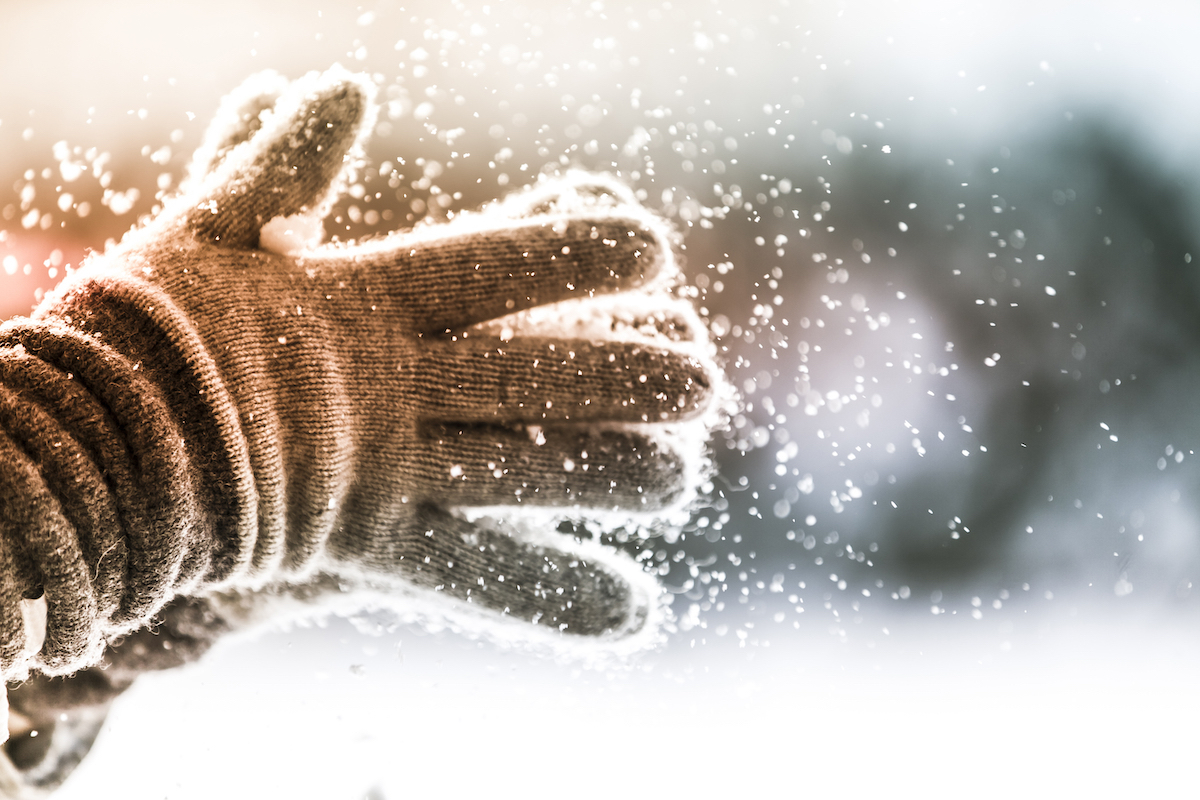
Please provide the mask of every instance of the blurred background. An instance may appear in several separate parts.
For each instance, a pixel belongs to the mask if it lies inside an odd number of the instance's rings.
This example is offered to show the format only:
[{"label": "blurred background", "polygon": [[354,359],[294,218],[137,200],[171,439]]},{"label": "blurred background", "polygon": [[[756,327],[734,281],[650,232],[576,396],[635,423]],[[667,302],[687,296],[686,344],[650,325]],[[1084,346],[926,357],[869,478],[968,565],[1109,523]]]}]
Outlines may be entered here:
[{"label": "blurred background", "polygon": [[1185,3],[1067,3],[535,2],[326,2],[88,3],[80,1],[2,4],[0,67],[0,319],[25,312],[86,253],[120,237],[175,187],[220,98],[253,71],[270,68],[294,77],[336,62],[374,74],[384,101],[362,182],[338,206],[326,229],[343,241],[450,216],[572,167],[612,172],[683,231],[688,291],[708,319],[745,406],[713,443],[720,470],[712,500],[677,537],[628,542],[673,592],[676,623],[666,647],[621,670],[593,671],[378,618],[340,619],[224,646],[196,667],[144,679],[114,712],[94,752],[62,794],[89,798],[106,786],[130,796],[390,798],[431,791],[746,791],[910,794],[1092,788],[1102,794],[1180,785],[1196,738],[1200,555],[1200,408],[1199,89],[1200,9]]}]

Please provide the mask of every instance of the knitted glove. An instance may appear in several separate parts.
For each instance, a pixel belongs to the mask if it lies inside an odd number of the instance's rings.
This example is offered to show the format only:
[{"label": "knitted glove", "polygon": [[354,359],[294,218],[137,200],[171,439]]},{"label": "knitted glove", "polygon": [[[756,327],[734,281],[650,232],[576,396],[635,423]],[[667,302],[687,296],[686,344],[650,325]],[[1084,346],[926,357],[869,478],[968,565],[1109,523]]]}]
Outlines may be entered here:
[{"label": "knitted glove", "polygon": [[[291,84],[271,75],[255,78],[224,103],[181,195],[103,256],[93,256],[27,319],[0,326],[0,668],[10,681],[34,671],[65,676],[101,661],[106,644],[145,626],[174,598],[221,598],[222,608],[297,593],[295,586],[354,586],[405,595],[461,619],[515,618],[562,634],[613,640],[646,630],[660,590],[630,560],[597,544],[553,533],[553,516],[656,516],[686,504],[699,480],[699,442],[670,434],[710,411],[718,378],[695,314],[664,291],[675,275],[665,231],[623,189],[599,179],[575,180],[476,214],[351,246],[319,245],[321,220],[342,188],[374,115],[372,85],[338,68]],[[501,506],[541,522],[513,527],[469,521]],[[33,598],[46,607],[44,645],[26,641]],[[19,695],[27,708],[39,707],[37,691]],[[208,628],[216,635],[226,628],[225,611]]]}]

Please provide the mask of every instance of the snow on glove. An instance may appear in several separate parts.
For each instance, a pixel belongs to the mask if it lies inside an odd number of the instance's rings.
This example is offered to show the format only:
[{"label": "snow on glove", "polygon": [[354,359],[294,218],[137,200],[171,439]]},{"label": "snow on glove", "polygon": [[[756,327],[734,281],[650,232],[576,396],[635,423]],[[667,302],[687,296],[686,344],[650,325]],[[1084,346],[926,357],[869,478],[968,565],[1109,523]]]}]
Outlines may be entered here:
[{"label": "snow on glove", "polygon": [[[93,256],[27,319],[0,326],[0,668],[10,681],[26,674],[66,675],[98,662],[108,642],[145,626],[172,598],[264,593],[324,580],[405,593],[467,617],[511,617],[562,634],[614,640],[646,629],[658,587],[624,555],[553,532],[553,516],[658,515],[686,504],[700,479],[697,455],[671,433],[711,411],[719,379],[695,316],[666,292],[675,269],[665,231],[620,188],[601,179],[567,181],[485,212],[351,246],[317,245],[321,220],[343,186],[374,116],[373,87],[364,79],[337,69],[294,82],[259,75],[227,100],[199,152],[184,192],[103,256]],[[495,508],[547,510],[538,523],[508,528],[470,518]],[[45,644],[26,642],[31,599],[46,606]]]}]

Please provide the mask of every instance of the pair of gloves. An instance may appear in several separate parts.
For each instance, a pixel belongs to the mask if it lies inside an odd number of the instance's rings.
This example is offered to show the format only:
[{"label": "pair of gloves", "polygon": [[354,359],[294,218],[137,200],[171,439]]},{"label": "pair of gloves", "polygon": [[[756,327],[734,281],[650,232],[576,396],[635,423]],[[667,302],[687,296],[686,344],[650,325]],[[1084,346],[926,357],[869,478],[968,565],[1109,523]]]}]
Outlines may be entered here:
[{"label": "pair of gloves", "polygon": [[104,255],[93,255],[28,318],[0,325],[0,668],[10,687],[8,760],[0,766],[0,788],[16,796],[56,785],[87,750],[110,700],[142,672],[188,662],[224,632],[313,603],[401,602],[493,636],[608,645],[652,638],[659,622],[659,586],[617,551],[553,532],[562,516],[649,519],[684,508],[703,479],[703,438],[722,386],[702,324],[669,290],[677,276],[667,229],[616,183],[594,176],[551,182],[482,212],[353,245],[321,245],[321,222],[349,179],[374,119],[373,85],[336,67],[291,83],[269,73],[252,79],[223,103],[180,195]]}]

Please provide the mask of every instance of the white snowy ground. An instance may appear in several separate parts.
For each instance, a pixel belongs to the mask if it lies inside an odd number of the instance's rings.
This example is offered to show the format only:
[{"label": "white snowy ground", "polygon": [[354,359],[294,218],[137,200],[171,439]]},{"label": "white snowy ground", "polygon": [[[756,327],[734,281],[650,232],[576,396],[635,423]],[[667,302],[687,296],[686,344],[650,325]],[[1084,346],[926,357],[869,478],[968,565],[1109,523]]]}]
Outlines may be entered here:
[{"label": "white snowy ground", "polygon": [[66,800],[107,796],[170,798],[269,797],[374,800],[415,797],[562,796],[999,797],[1162,797],[1194,787],[1200,648],[1194,622],[1132,611],[1120,619],[1098,619],[1064,605],[1047,614],[982,624],[912,616],[887,620],[888,634],[857,631],[843,644],[815,624],[808,633],[763,637],[770,645],[738,647],[736,636],[714,637],[692,649],[684,634],[625,673],[581,671],[449,636],[404,629],[378,637],[363,635],[344,620],[220,648],[193,668],[143,679],[114,711],[92,754],[58,796]]}]

